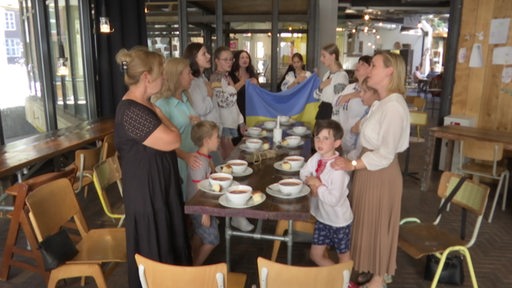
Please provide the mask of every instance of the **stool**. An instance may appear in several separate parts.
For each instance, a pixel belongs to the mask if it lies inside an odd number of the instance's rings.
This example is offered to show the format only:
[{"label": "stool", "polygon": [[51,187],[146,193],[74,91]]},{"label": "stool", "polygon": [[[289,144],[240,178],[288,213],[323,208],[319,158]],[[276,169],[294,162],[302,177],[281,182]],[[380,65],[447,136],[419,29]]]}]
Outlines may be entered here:
[{"label": "stool", "polygon": [[[13,211],[9,214],[11,220],[5,245],[2,261],[0,268],[0,279],[6,281],[8,276],[11,266],[15,266],[27,270],[38,273],[48,282],[50,273],[45,270],[41,253],[37,248],[39,245],[31,225],[26,209],[25,200],[28,194],[36,188],[55,179],[64,178],[74,178],[76,171],[76,167],[70,167],[63,171],[59,172],[53,172],[34,177],[23,182],[18,183],[6,189],[6,193],[15,197],[14,207]],[[17,247],[16,244],[19,234],[21,228],[30,247]],[[15,259],[15,254],[21,255],[36,262],[32,264]]]}]

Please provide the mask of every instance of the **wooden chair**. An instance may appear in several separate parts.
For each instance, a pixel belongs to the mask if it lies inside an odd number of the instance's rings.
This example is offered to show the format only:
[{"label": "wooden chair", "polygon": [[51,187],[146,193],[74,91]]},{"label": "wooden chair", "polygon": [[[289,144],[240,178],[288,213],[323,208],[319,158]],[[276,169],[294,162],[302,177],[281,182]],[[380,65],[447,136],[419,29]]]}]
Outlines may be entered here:
[{"label": "wooden chair", "polygon": [[104,138],[101,145],[100,160],[101,161],[113,156],[116,155],[116,150],[114,142],[114,135],[113,133],[104,137]]},{"label": "wooden chair", "polygon": [[[446,258],[449,253],[456,252],[462,253],[467,262],[472,282],[474,287],[478,287],[470,254],[468,248],[472,246],[476,241],[483,217],[487,201],[490,188],[487,186],[468,179],[464,183],[451,201],[450,211],[443,214],[460,211],[453,206],[465,209],[467,212],[475,215],[475,221],[472,223],[473,231],[469,240],[464,240],[452,229],[441,228],[442,223],[442,219],[447,219],[442,214],[432,223],[420,223],[420,220],[416,218],[407,218],[402,220],[399,233],[398,246],[408,254],[414,258],[418,259],[429,254],[433,254],[440,258],[439,267],[432,282],[432,287],[436,287],[443,266]],[[451,172],[444,172],[441,176],[437,194],[443,201],[446,198],[462,176]]]},{"label": "wooden chair", "polygon": [[114,211],[109,201],[108,192],[112,192],[112,187],[117,187],[117,189],[122,196],[121,171],[116,155],[108,158],[95,165],[93,169],[93,181],[104,212],[114,221],[119,220],[118,227],[122,226],[125,216],[124,211]]},{"label": "wooden chair", "polygon": [[[479,183],[480,177],[486,177],[499,180],[489,217],[487,222],[491,223],[500,192],[503,190],[502,210],[505,210],[510,172],[507,168],[506,164],[501,162],[503,158],[503,144],[485,141],[471,140],[460,141],[459,168],[461,172],[473,175],[473,179]],[[469,159],[466,162],[464,158]]]},{"label": "wooden chair", "polygon": [[75,193],[79,193],[84,186],[84,197],[88,196],[87,195],[87,186],[93,182],[93,167],[99,162],[101,150],[101,146],[89,149],[80,149],[75,151],[75,160],[74,164],[78,170],[74,185],[73,186]]},{"label": "wooden chair", "polygon": [[257,258],[260,288],[288,287],[301,288],[320,287],[324,288],[347,287],[353,266],[353,261],[341,263],[329,266],[317,267],[304,267],[287,265],[271,261],[261,257]]},{"label": "wooden chair", "polygon": [[227,272],[227,267],[226,263],[222,263],[200,266],[182,266],[166,264],[149,259],[139,254],[135,254],[135,259],[139,268],[139,277],[143,288],[154,288],[161,287],[176,288],[181,287],[185,288],[192,287],[204,287],[206,288],[215,287],[219,288],[224,287],[230,288],[237,287],[244,287],[246,280],[246,275],[241,273]]},{"label": "wooden chair", "polygon": [[[425,112],[410,111],[410,120],[411,128],[415,128],[416,133],[410,136],[409,141],[409,146],[405,153],[405,163],[404,167],[403,174],[414,178],[419,180],[419,178],[415,175],[416,173],[409,172],[410,152],[413,144],[424,143],[425,139],[421,133],[421,128],[428,126],[428,114]],[[424,101],[424,99],[420,98]],[[415,97],[418,98],[420,97]]]},{"label": "wooden chair", "polygon": [[406,102],[409,106],[414,108],[414,111],[418,112],[422,112],[425,110],[426,106],[426,101],[424,98],[417,96],[406,96],[405,98]]},{"label": "wooden chair", "polygon": [[[55,179],[66,178],[70,180],[74,179],[76,172],[76,167],[69,167],[64,170],[59,172],[52,172],[37,176],[7,188],[6,193],[15,197],[14,207],[13,211],[9,214],[10,219],[10,223],[2,258],[2,262],[0,268],[0,279],[7,281],[10,268],[14,266],[40,274],[47,282],[49,278],[49,273],[45,270],[41,253],[34,247],[38,247],[38,242],[33,230],[28,216],[26,210],[25,200],[28,194],[38,187]],[[18,238],[21,227],[27,242],[25,247],[21,247],[17,246]],[[21,261],[16,255],[22,256],[32,260],[31,262],[25,261]]]},{"label": "wooden chair", "polygon": [[[311,234],[313,234],[315,222],[314,221],[310,222],[300,221],[293,221],[293,232],[301,232]],[[288,229],[288,220],[278,220],[276,226],[275,231],[275,235],[279,236],[283,236],[285,231]],[[275,262],[276,261],[280,246],[282,241],[276,239],[273,244],[273,248],[272,253],[271,260]]]},{"label": "wooden chair", "polygon": [[101,267],[102,263],[126,262],[126,244],[124,228],[93,229],[89,230],[81,211],[71,184],[68,179],[56,179],[37,188],[27,196],[26,203],[30,210],[29,216],[37,238],[39,242],[58,231],[70,221],[73,220],[79,234],[77,246],[79,252],[73,259],[50,271],[48,287],[55,287],[60,279],[91,276],[96,281],[96,285],[100,288],[107,287],[104,275]]}]

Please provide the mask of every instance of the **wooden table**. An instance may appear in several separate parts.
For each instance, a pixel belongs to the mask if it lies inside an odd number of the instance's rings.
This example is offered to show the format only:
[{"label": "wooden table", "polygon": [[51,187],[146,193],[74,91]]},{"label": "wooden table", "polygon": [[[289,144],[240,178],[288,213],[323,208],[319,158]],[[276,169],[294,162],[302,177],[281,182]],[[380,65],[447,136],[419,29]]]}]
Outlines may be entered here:
[{"label": "wooden table", "polygon": [[[0,178],[15,173],[18,175],[18,182],[23,181],[22,172],[24,168],[43,162],[70,151],[72,151],[101,139],[114,131],[114,118],[108,118],[106,119],[100,119],[84,122],[80,124],[46,133],[37,135],[12,142],[0,147]],[[3,193],[0,197],[0,201],[7,195]],[[4,207],[0,206],[0,210],[9,207]]]},{"label": "wooden table", "polygon": [[453,142],[459,140],[481,140],[485,141],[503,143],[505,151],[506,150],[512,151],[512,132],[499,131],[480,128],[451,125],[444,126],[430,128],[429,138],[428,139],[425,165],[421,185],[421,191],[428,191],[431,180],[431,173],[433,164],[435,140],[438,138],[449,140],[448,143],[446,159],[450,161],[447,161],[447,170],[450,170],[450,165],[453,151]]},{"label": "wooden table", "polygon": [[[226,260],[229,270],[230,266],[230,244],[231,236],[238,236],[259,239],[287,241],[287,261],[290,265],[292,260],[291,255],[293,240],[293,221],[310,221],[312,218],[309,211],[309,196],[305,196],[293,199],[283,199],[272,196],[265,192],[267,186],[280,180],[286,178],[298,178],[298,172],[283,172],[273,167],[274,163],[291,154],[296,155],[310,155],[311,149],[310,138],[305,138],[305,144],[295,149],[278,149],[276,157],[262,160],[259,164],[252,163],[248,166],[254,170],[252,174],[243,178],[234,178],[234,180],[242,184],[250,185],[254,190],[258,190],[266,194],[266,199],[263,203],[249,208],[231,208],[225,207],[219,204],[218,200],[220,196],[215,195],[199,190],[194,197],[185,204],[185,213],[190,214],[207,214],[220,217],[226,217],[225,221],[226,253]],[[273,234],[262,234],[262,220],[288,220],[288,234],[285,236],[277,236]],[[231,229],[230,219],[237,216],[259,219],[255,232],[244,232]],[[250,157],[250,154],[242,152],[238,146],[229,158],[232,159],[245,159]]]}]

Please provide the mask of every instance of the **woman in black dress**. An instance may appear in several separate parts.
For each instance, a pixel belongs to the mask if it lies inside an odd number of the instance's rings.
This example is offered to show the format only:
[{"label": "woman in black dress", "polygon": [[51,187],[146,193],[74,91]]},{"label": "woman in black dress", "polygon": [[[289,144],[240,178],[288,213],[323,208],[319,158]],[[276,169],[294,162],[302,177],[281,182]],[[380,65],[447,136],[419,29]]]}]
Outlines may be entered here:
[{"label": "woman in black dress", "polygon": [[125,83],[129,88],[117,107],[115,123],[115,145],[118,151],[123,175],[122,182],[124,195],[129,287],[141,287],[134,255],[137,253],[159,262],[182,265],[191,265],[191,259],[185,224],[184,210],[175,149],[179,147],[181,140],[179,130],[149,100],[151,96],[160,90],[162,82],[163,58],[161,54],[149,51],[142,47],[136,47],[130,50],[122,49],[116,54],[116,61],[123,67]]}]

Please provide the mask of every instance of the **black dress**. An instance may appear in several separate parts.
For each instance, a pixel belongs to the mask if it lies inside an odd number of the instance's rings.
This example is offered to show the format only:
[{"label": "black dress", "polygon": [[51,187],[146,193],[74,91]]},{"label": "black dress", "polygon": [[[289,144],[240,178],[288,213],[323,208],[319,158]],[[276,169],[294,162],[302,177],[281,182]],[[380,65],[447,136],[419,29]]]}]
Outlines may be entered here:
[{"label": "black dress", "polygon": [[135,101],[129,100],[124,100],[119,103],[116,111],[115,132],[115,144],[119,154],[122,173],[122,180],[126,218],[125,218],[129,283],[129,287],[141,287],[139,280],[137,267],[134,257],[136,253],[160,262],[178,265],[191,265],[190,249],[186,231],[184,211],[177,161],[177,157],[175,151],[168,152],[156,150],[145,145],[143,143],[161,124],[160,119],[151,109]]}]

